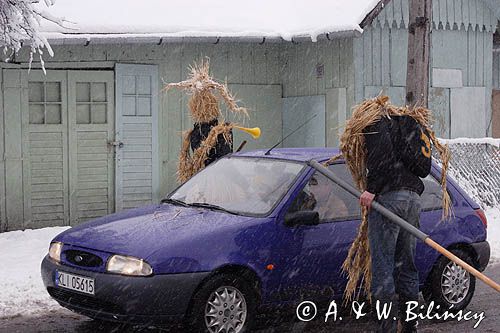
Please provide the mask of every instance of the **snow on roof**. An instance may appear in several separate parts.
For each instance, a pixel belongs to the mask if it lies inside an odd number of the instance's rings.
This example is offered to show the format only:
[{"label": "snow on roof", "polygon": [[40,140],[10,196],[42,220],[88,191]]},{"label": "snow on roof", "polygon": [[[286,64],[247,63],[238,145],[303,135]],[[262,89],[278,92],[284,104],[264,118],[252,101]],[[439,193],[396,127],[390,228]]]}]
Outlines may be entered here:
[{"label": "snow on roof", "polygon": [[131,0],[58,0],[55,5],[45,10],[52,15],[76,23],[67,25],[77,29],[65,29],[51,22],[43,22],[42,29],[50,40],[73,38],[84,38],[88,40],[98,38],[123,38],[140,37],[144,38],[179,37],[251,37],[282,38],[288,41],[295,37],[307,37],[315,41],[320,34],[356,31],[363,32],[360,23],[378,4],[380,0],[209,0],[147,0],[143,1]]}]

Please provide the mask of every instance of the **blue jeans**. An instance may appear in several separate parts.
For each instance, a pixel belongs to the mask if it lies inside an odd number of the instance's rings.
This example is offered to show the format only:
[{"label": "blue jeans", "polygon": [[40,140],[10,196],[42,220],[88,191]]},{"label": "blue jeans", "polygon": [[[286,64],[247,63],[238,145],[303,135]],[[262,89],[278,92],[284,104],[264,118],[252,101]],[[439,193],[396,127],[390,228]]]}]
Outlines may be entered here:
[{"label": "blue jeans", "polygon": [[[388,320],[381,320],[377,331],[384,332],[396,332],[397,322],[393,318],[400,304],[402,310],[406,301],[418,301],[419,285],[418,273],[415,263],[416,238],[376,211],[371,208],[368,219],[368,234],[370,249],[372,270],[371,293],[373,305],[378,300],[382,303],[392,304],[392,312]],[[419,220],[421,208],[419,195],[413,191],[403,190],[398,190],[385,193],[377,196],[376,200],[382,205],[414,226],[419,228]]]}]

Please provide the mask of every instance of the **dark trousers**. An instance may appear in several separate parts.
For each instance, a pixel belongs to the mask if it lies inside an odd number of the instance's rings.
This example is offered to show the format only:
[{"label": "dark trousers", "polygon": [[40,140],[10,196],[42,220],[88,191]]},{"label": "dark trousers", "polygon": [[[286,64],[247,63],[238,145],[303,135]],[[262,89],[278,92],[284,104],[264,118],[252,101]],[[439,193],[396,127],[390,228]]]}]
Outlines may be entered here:
[{"label": "dark trousers", "polygon": [[[418,273],[415,264],[416,238],[371,208],[368,223],[368,234],[370,247],[372,271],[371,292],[372,302],[375,306],[377,300],[382,304],[392,305],[392,312],[387,320],[379,320],[377,332],[397,332],[397,320],[394,320],[398,311],[402,321],[406,319],[405,310],[407,301],[418,301],[419,286]],[[385,193],[378,196],[376,200],[382,205],[414,226],[419,228],[419,220],[421,208],[419,194],[406,190],[399,190]]]}]

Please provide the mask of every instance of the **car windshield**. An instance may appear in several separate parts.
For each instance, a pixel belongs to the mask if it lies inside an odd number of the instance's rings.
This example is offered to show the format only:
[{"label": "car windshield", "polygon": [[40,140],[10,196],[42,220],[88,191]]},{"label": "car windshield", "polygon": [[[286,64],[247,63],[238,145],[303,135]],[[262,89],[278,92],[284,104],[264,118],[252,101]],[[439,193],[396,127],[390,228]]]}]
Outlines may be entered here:
[{"label": "car windshield", "polygon": [[219,160],[197,174],[176,190],[169,198],[191,205],[216,208],[244,215],[265,215],[269,213],[290,187],[304,166],[300,163],[280,160],[260,158],[246,158],[230,157]]}]

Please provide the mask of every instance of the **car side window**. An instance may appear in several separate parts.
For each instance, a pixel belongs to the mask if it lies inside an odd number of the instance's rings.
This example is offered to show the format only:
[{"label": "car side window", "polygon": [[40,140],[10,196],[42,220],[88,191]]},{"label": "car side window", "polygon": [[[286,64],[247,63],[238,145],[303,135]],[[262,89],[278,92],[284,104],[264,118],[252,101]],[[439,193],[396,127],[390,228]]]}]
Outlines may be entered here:
[{"label": "car side window", "polygon": [[428,210],[435,210],[442,209],[442,193],[441,186],[437,180],[430,174],[426,178],[422,178],[425,188],[422,194],[421,199],[421,207],[423,211]]},{"label": "car side window", "polygon": [[[307,183],[302,190],[297,196],[291,206],[289,212],[305,210],[311,210],[319,213],[320,223],[344,220],[358,219],[360,215],[360,207],[357,199],[352,195],[330,180],[319,172],[315,172],[309,179]],[[347,180],[352,184],[351,177],[344,164],[336,164],[329,167],[331,171],[340,176],[342,179]]]}]

